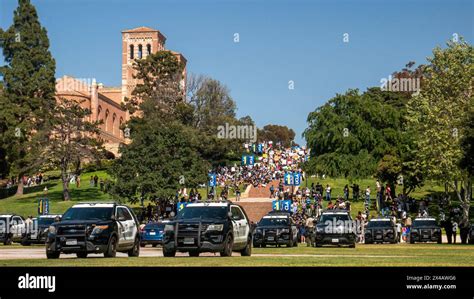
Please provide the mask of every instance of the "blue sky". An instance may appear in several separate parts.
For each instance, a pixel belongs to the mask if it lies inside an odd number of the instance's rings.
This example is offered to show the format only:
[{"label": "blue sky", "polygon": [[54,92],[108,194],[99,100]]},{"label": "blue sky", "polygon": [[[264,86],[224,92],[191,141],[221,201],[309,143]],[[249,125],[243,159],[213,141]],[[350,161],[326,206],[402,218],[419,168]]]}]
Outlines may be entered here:
[{"label": "blue sky", "polygon": [[[250,115],[260,127],[269,123],[287,125],[295,130],[298,142],[302,142],[301,133],[305,130],[307,114],[338,93],[342,93],[351,87],[363,90],[371,86],[380,86],[380,80],[403,67],[409,61],[424,62],[435,46],[442,45],[456,33],[473,43],[473,1],[465,0],[427,1],[418,0],[384,1],[380,0],[338,1],[333,0],[323,1],[281,0],[274,1],[226,0],[189,0],[185,1],[127,0],[32,0],[38,11],[42,24],[47,28],[51,44],[51,50],[57,62],[57,78],[66,74],[81,78],[95,78],[106,85],[119,86],[121,78],[121,30],[142,26],[159,29],[167,38],[166,48],[183,53],[188,60],[188,73],[204,74],[219,80],[228,86],[238,106],[238,116]],[[0,0],[0,26],[4,29],[10,25],[17,0]],[[349,43],[343,43],[343,33],[349,33]],[[234,33],[239,33],[240,43],[234,43]],[[289,80],[294,81],[294,90],[287,89]]]}]

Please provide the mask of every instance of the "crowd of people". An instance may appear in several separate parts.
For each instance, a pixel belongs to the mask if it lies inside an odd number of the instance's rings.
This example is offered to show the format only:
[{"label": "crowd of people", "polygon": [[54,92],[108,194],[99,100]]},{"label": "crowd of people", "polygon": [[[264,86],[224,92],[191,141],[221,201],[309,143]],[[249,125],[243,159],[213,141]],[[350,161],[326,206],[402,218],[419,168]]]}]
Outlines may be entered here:
[{"label": "crowd of people", "polygon": [[[31,187],[40,185],[44,182],[44,178],[42,173],[38,173],[36,174],[31,176],[25,175],[20,179],[25,187]],[[7,181],[6,188],[10,188],[18,184],[19,179],[15,177],[12,177]]]}]

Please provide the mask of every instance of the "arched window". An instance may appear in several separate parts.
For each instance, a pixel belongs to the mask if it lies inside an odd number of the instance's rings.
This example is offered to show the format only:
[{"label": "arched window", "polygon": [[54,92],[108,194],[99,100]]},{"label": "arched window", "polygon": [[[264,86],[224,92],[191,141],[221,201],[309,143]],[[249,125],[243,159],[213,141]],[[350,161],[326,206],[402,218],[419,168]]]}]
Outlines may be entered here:
[{"label": "arched window", "polygon": [[116,121],[115,123],[116,119],[116,115],[114,112],[112,119],[112,134],[115,135],[115,127]]},{"label": "arched window", "polygon": [[149,44],[147,44],[147,55],[151,55],[151,45]]},{"label": "arched window", "polygon": [[108,124],[109,110],[107,109],[105,113],[105,120],[104,118],[105,126],[105,130],[107,133],[108,129]]},{"label": "arched window", "polygon": [[138,47],[138,59],[142,59],[143,55],[143,51],[141,43]]},{"label": "arched window", "polygon": [[99,104],[97,114],[97,121],[100,121],[102,117],[101,112],[102,114],[102,108]]},{"label": "arched window", "polygon": [[134,59],[134,45],[130,45],[130,59]]}]

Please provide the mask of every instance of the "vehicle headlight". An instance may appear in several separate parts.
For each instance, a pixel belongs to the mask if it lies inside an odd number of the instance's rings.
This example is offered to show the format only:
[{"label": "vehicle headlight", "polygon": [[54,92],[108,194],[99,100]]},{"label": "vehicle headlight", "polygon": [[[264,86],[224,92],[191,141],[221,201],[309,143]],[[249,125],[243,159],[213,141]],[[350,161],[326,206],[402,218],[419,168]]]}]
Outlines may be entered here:
[{"label": "vehicle headlight", "polygon": [[416,229],[412,229],[411,232],[414,233],[418,233],[418,230]]},{"label": "vehicle headlight", "polygon": [[256,228],[256,233],[262,234],[263,232],[263,230],[259,228],[257,230]]},{"label": "vehicle headlight", "polygon": [[223,224],[212,224],[208,226],[207,231],[222,231],[223,229]]},{"label": "vehicle headlight", "polygon": [[166,224],[168,225],[165,225],[164,230],[164,232],[170,231],[174,231],[174,226],[170,224]]},{"label": "vehicle headlight", "polygon": [[91,234],[99,234],[101,233],[109,227],[108,225],[104,225],[100,226],[95,226],[93,229]]},{"label": "vehicle headlight", "polygon": [[56,227],[54,226],[49,226],[48,231],[50,232],[48,233],[55,234],[56,232]]},{"label": "vehicle headlight", "polygon": [[289,229],[283,229],[282,228],[281,233],[289,233]]}]

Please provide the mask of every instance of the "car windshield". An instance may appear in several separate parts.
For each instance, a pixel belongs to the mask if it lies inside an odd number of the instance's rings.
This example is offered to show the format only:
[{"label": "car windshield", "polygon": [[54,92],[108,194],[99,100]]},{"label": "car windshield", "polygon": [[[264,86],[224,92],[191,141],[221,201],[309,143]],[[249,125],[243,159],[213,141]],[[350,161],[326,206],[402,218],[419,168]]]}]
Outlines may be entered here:
[{"label": "car windshield", "polygon": [[38,224],[38,225],[45,226],[52,224],[54,222],[55,218],[46,217],[42,217],[37,220]]},{"label": "car windshield", "polygon": [[346,214],[323,214],[320,219],[319,222],[320,223],[324,223],[328,221],[347,221],[349,220],[349,216]]},{"label": "car windshield", "polygon": [[288,225],[288,219],[286,218],[262,218],[260,222],[257,224],[260,226],[284,226]]},{"label": "car windshield", "polygon": [[177,218],[180,219],[193,219],[197,218],[206,219],[225,219],[227,216],[227,207],[223,206],[217,207],[187,207],[179,211]]},{"label": "car windshield", "polygon": [[438,226],[435,220],[414,220],[413,223],[413,227],[436,227]]},{"label": "car windshield", "polygon": [[391,221],[369,221],[367,228],[376,227],[391,227]]},{"label": "car windshield", "polygon": [[110,220],[113,213],[113,207],[95,207],[93,208],[72,208],[68,209],[64,215],[63,214],[62,220]]}]

